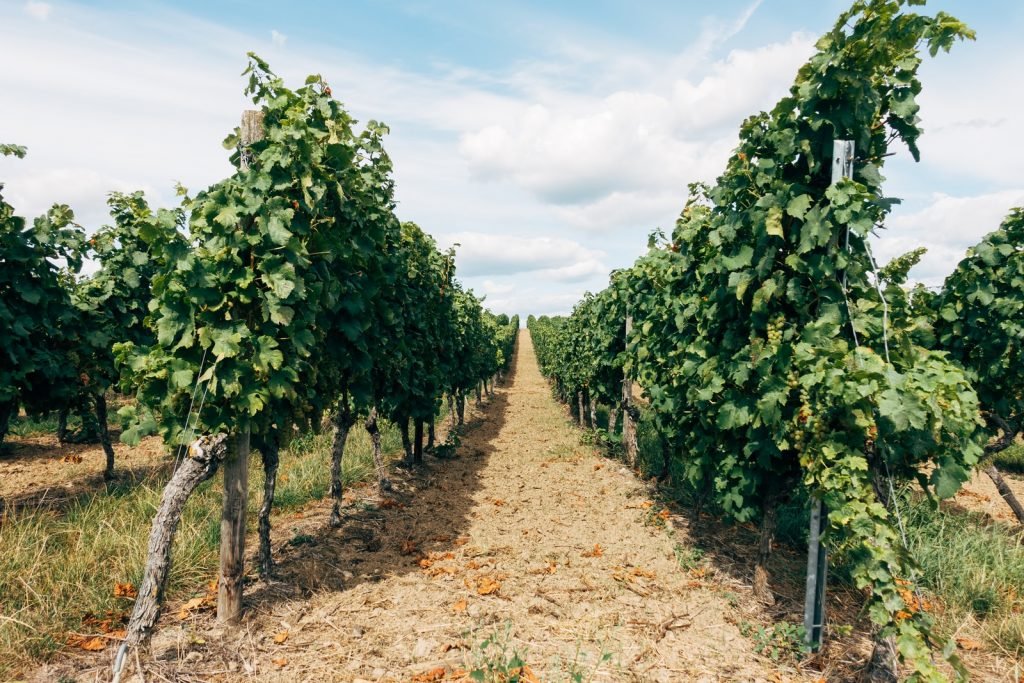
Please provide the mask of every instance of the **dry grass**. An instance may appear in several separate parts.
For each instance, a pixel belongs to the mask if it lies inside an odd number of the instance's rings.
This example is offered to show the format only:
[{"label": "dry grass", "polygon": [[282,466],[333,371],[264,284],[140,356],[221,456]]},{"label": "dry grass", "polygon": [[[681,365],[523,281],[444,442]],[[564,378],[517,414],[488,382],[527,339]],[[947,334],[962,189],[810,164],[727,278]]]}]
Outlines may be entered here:
[{"label": "dry grass", "polygon": [[[128,474],[120,481],[71,499],[66,505],[53,509],[46,504],[9,511],[0,520],[0,680],[5,680],[48,658],[65,646],[70,634],[95,632],[95,624],[89,625],[89,615],[113,619],[114,628],[132,607],[131,600],[113,596],[116,583],[138,584],[143,568],[150,523],[170,470],[165,457],[158,468],[138,477]],[[217,573],[221,495],[219,477],[201,487],[187,505],[177,536],[169,586],[171,599],[201,588]],[[329,493],[330,435],[326,434],[297,438],[283,453],[274,509],[281,511],[294,510]],[[367,479],[372,471],[371,444],[363,429],[355,429],[350,433],[344,466],[345,485]],[[249,526],[254,529],[263,483],[262,468],[257,455],[251,465]],[[400,447],[396,428],[384,430],[385,447],[391,451]]]}]

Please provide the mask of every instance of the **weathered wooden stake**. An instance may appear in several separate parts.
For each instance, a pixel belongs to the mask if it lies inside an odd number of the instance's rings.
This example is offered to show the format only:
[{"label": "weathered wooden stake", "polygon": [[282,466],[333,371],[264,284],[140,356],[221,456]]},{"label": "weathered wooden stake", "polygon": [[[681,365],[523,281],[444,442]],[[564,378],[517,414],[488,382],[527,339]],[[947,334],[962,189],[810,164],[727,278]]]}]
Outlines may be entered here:
[{"label": "weathered wooden stake", "polygon": [[[234,438],[223,467],[224,477],[224,491],[221,523],[220,568],[218,587],[217,620],[223,622],[233,624],[239,621],[242,609],[242,594],[244,573],[246,518],[248,491],[248,464],[250,452],[250,431],[246,425]],[[243,112],[240,127],[240,166],[242,170],[247,170],[253,158],[248,148],[264,136],[262,111],[250,110]]]},{"label": "weathered wooden stake", "polygon": [[250,451],[250,431],[246,428],[233,438],[223,467],[224,477],[223,503],[220,530],[220,569],[218,585],[217,620],[231,625],[239,622],[241,616],[243,583],[245,564],[245,539],[248,490],[248,467]]}]

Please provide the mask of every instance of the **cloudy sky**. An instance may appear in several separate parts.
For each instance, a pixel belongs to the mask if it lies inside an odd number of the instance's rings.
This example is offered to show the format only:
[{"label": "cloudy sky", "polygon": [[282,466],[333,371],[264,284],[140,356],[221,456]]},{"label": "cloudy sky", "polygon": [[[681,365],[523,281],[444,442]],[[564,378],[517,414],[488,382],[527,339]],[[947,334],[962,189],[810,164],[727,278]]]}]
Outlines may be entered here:
[{"label": "cloudy sky", "polygon": [[[249,49],[263,56],[279,74],[297,84],[307,73],[321,73],[358,120],[380,119],[392,127],[388,147],[395,161],[399,216],[419,223],[443,245],[458,243],[458,275],[497,311],[540,314],[567,312],[584,291],[603,289],[610,269],[627,265],[643,252],[650,230],[670,227],[685,200],[687,182],[713,179],[723,167],[743,117],[774,104],[848,0],[723,0],[713,3],[684,0],[586,0],[487,3],[468,0],[353,0],[337,3],[226,0],[222,2],[81,2],[0,0],[0,141],[28,145],[27,160],[0,159],[0,181],[20,214],[36,215],[53,202],[68,202],[89,229],[105,223],[105,193],[143,188],[157,204],[171,205],[175,180],[198,190],[231,170],[220,142],[246,107],[240,74]],[[930,254],[913,275],[931,285],[942,281],[968,246],[995,227],[1011,206],[1024,204],[1024,145],[1021,141],[1024,4],[1016,0],[930,2],[929,11],[948,10],[977,29],[978,39],[926,63],[922,70],[923,162],[899,155],[887,168],[887,193],[904,198],[876,249],[884,259],[923,244]]]}]

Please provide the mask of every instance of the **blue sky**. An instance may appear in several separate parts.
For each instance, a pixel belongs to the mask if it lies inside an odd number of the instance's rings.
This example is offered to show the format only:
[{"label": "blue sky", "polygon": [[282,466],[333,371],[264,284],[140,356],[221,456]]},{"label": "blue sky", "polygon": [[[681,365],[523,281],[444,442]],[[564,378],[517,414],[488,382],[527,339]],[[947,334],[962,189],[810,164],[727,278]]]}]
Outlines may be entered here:
[{"label": "blue sky", "polygon": [[[29,146],[26,161],[0,160],[5,195],[23,214],[37,214],[55,201],[70,203],[88,229],[105,223],[104,196],[111,190],[144,189],[157,204],[172,204],[174,181],[199,189],[230,170],[220,142],[246,107],[240,76],[248,49],[258,52],[285,78],[297,82],[309,73],[322,73],[358,120],[381,119],[391,126],[388,148],[395,160],[399,217],[419,223],[444,245],[458,242],[458,273],[495,310],[525,314],[567,312],[584,291],[603,288],[610,269],[627,265],[643,251],[651,229],[669,228],[685,201],[687,182],[715,179],[734,144],[743,117],[772,106],[847,2],[790,0],[628,3],[624,1],[495,3],[370,0],[330,3],[257,1],[152,3],[0,0],[0,140]],[[930,2],[925,11],[948,10],[978,30],[978,39],[926,63],[924,69],[922,163],[898,155],[887,168],[889,194],[905,198],[876,247],[883,260],[923,244],[931,251],[914,276],[932,285],[940,282],[970,245],[996,226],[1009,207],[1024,204],[1024,148],[1019,133],[1024,97],[1016,85],[1024,68],[1024,2]]]}]

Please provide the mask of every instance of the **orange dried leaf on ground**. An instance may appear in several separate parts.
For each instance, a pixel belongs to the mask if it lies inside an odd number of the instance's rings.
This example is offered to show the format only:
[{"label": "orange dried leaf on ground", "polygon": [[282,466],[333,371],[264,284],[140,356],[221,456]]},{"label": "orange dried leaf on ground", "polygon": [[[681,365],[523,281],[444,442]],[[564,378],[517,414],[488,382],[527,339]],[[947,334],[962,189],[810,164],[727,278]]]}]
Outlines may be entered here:
[{"label": "orange dried leaf on ground", "polygon": [[391,498],[387,498],[382,500],[379,506],[382,509],[402,509],[406,506],[398,501]]},{"label": "orange dried leaf on ground", "polygon": [[470,541],[469,537],[459,537],[453,542],[457,546],[462,546],[466,545]]},{"label": "orange dried leaf on ground", "polygon": [[604,553],[603,549],[599,544],[595,544],[592,550],[588,551],[582,553],[582,557],[590,557],[597,558],[602,557]]},{"label": "orange dried leaf on ground", "polygon": [[289,632],[288,630],[277,633],[273,638],[274,642],[277,644],[282,644],[286,642],[289,636]]},{"label": "orange dried leaf on ground", "polygon": [[80,455],[74,454],[70,454],[63,457],[62,461],[66,463],[77,464],[83,462],[83,457]]},{"label": "orange dried leaf on ground", "polygon": [[72,647],[76,647],[83,650],[95,652],[104,650],[109,643],[108,639],[101,637],[87,637],[75,636],[67,643]]},{"label": "orange dried leaf on ground", "polygon": [[285,667],[288,663],[288,659],[285,657],[278,657],[271,660],[272,664],[278,667]]},{"label": "orange dried leaf on ground", "polygon": [[484,576],[478,579],[476,583],[476,592],[480,595],[488,595],[496,593],[501,588],[501,583],[493,578]]},{"label": "orange dried leaf on ground", "polygon": [[707,574],[707,567],[697,567],[689,570],[689,574],[692,578],[696,579],[700,579],[704,578]]},{"label": "orange dried leaf on ground", "polygon": [[115,583],[114,592],[114,597],[119,598],[126,598],[133,599],[137,597],[137,589],[130,583],[121,583]]},{"label": "orange dried leaf on ground", "polygon": [[207,583],[207,590],[208,594],[212,595],[216,595],[218,591],[218,579],[213,579]]},{"label": "orange dried leaf on ground", "polygon": [[461,614],[465,612],[468,606],[468,601],[464,598],[463,598],[453,604],[451,608],[453,612]]},{"label": "orange dried leaf on ground", "polygon": [[475,560],[470,560],[466,565],[466,570],[474,570],[479,569],[484,565]]},{"label": "orange dried leaf on ground", "polygon": [[429,577],[435,578],[441,576],[454,576],[458,571],[455,567],[437,566],[433,566],[423,570]]},{"label": "orange dried leaf on ground", "polygon": [[511,680],[517,680],[523,683],[540,683],[540,680],[530,667],[527,665],[522,665],[524,666],[513,669],[508,673]]},{"label": "orange dried leaf on ground", "polygon": [[499,499],[493,499],[492,502],[496,507],[500,507],[505,505],[506,501],[503,499],[497,498]]},{"label": "orange dried leaf on ground", "polygon": [[446,674],[446,669],[443,667],[437,667],[435,668],[415,675],[410,679],[412,683],[434,683],[445,680]]},{"label": "orange dried leaf on ground", "polygon": [[984,649],[985,645],[981,642],[967,637],[957,637],[956,640],[958,646],[964,650],[979,650]]},{"label": "orange dried leaf on ground", "polygon": [[178,613],[179,620],[183,620],[189,617],[192,613],[192,612],[201,608],[207,603],[207,598],[203,597],[196,597],[188,601],[182,605]]},{"label": "orange dried leaf on ground", "polygon": [[594,465],[594,471],[597,471],[603,468],[603,464],[602,463],[598,463]]},{"label": "orange dried leaf on ground", "polygon": [[670,517],[670,512],[667,508],[661,510],[656,516],[660,518],[666,522]]},{"label": "orange dried leaf on ground", "polygon": [[652,501],[645,501],[641,503],[639,507],[642,509],[649,509],[655,505]]},{"label": "orange dried leaf on ground", "polygon": [[418,563],[421,568],[426,569],[430,568],[434,564],[434,560],[425,557],[420,559],[419,559]]},{"label": "orange dried leaf on ground", "polygon": [[407,539],[402,542],[400,549],[402,555],[412,555],[417,553],[419,549],[417,542],[411,539]]}]

